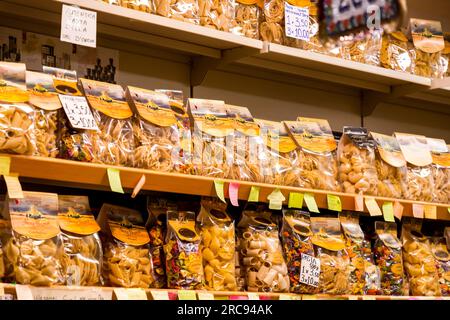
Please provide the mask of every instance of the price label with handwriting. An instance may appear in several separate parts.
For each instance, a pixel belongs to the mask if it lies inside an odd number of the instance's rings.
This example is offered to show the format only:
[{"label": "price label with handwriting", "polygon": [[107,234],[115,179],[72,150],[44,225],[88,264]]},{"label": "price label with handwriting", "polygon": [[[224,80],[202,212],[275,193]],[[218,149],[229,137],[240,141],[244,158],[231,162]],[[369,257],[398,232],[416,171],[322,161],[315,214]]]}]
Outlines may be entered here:
[{"label": "price label with handwriting", "polygon": [[89,106],[85,97],[64,95],[59,94],[59,98],[72,127],[77,129],[98,130],[98,127]]},{"label": "price label with handwriting", "polygon": [[60,40],[71,43],[96,48],[97,22],[97,12],[83,9],[73,6],[63,4],[61,22],[61,27]]},{"label": "price label with handwriting", "polygon": [[293,6],[286,2],[285,3],[285,24],[286,36],[289,37],[306,41],[308,41],[310,37],[309,32],[309,7],[301,7]]},{"label": "price label with handwriting", "polygon": [[319,282],[320,270],[320,260],[310,255],[302,253],[301,256],[300,282],[311,286],[318,287]]}]

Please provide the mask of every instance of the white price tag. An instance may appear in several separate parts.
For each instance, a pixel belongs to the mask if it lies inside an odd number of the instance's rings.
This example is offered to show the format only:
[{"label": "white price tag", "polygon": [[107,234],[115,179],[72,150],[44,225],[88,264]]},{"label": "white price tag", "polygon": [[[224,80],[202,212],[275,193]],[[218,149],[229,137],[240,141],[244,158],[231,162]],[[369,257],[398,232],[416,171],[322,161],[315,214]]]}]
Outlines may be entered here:
[{"label": "white price tag", "polygon": [[60,93],[59,98],[66,114],[72,126],[73,127],[79,129],[98,130],[98,128],[89,106],[85,97],[80,96],[76,96],[62,95]]},{"label": "white price tag", "polygon": [[96,12],[83,9],[76,7],[63,4],[61,22],[61,27],[60,40],[71,43],[96,48],[97,23],[97,14]]},{"label": "white price tag", "polygon": [[300,282],[311,286],[318,287],[319,282],[320,268],[320,259],[314,257],[307,254],[302,253],[301,256]]},{"label": "white price tag", "polygon": [[309,41],[310,37],[309,32],[310,25],[309,14],[309,7],[299,7],[291,5],[285,1],[285,28],[286,36],[306,41]]}]

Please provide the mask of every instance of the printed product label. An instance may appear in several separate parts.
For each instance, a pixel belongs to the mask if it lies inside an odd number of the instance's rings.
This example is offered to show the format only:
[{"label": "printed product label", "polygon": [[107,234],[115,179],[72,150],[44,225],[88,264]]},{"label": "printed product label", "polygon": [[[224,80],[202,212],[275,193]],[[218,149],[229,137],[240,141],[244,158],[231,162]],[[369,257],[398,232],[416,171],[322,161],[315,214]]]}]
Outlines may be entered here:
[{"label": "printed product label", "polygon": [[58,195],[59,205],[58,222],[62,230],[81,235],[89,235],[98,232],[100,228],[90,210],[88,197],[84,196],[70,196]]},{"label": "printed product label", "polygon": [[345,243],[341,233],[340,224],[340,220],[336,218],[332,218],[312,217],[311,220],[311,225],[314,236],[313,234],[312,240],[313,244],[332,251],[337,251],[345,249]]},{"label": "printed product label", "polygon": [[297,149],[297,146],[294,141],[289,135],[285,127],[281,122],[277,122],[257,119],[255,121],[259,124],[260,128],[261,135],[265,144],[271,149],[283,153],[288,153],[293,151]]},{"label": "printed product label", "polygon": [[387,163],[394,167],[402,167],[406,165],[406,161],[401,151],[400,147],[396,138],[394,137],[371,132],[371,134],[377,145],[377,149],[382,159]]},{"label": "printed product label", "polygon": [[248,136],[259,136],[260,133],[259,126],[254,120],[248,108],[244,107],[230,105],[226,105],[227,112],[232,119],[234,120],[235,130],[244,134]]},{"label": "printed product label", "polygon": [[435,53],[444,50],[445,46],[444,37],[442,31],[442,27],[440,22],[436,21],[416,19],[411,19],[410,23],[412,36],[415,47],[427,53]]},{"label": "printed product label", "polygon": [[432,162],[432,158],[431,153],[428,146],[426,137],[417,135],[406,134],[402,133],[395,133],[395,136],[399,144],[401,150],[407,162],[413,165],[418,166],[429,166]]},{"label": "printed product label", "polygon": [[22,63],[0,62],[0,102],[13,103],[21,103],[29,101],[29,94],[26,88],[26,65]]},{"label": "printed product label", "polygon": [[234,127],[234,121],[232,120],[227,112],[224,101],[199,99],[188,99],[188,111],[195,124],[196,129],[215,137],[224,137],[233,133]]},{"label": "printed product label", "polygon": [[50,74],[28,71],[26,73],[26,83],[27,89],[29,93],[29,102],[36,107],[49,111],[60,109],[62,106],[58,97],[56,90],[53,85],[53,78]]},{"label": "printed product label", "polygon": [[326,153],[334,151],[337,146],[329,124],[327,120],[322,119],[304,118],[300,117],[295,121],[288,121],[284,123],[298,145],[307,150],[319,153]]}]

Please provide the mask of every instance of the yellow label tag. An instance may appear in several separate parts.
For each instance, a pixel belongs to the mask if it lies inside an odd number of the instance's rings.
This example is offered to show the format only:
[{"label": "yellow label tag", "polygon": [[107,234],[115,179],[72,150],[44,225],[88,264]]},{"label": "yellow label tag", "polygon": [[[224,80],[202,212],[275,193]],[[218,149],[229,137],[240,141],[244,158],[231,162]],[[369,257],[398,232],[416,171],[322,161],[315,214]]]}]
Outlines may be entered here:
[{"label": "yellow label tag", "polygon": [[196,292],[195,291],[187,290],[178,290],[178,299],[181,300],[197,300],[196,296]]},{"label": "yellow label tag", "polygon": [[212,293],[206,292],[198,292],[197,295],[198,296],[198,300],[214,300],[214,295]]},{"label": "yellow label tag", "polygon": [[383,215],[378,205],[378,204],[374,198],[365,198],[365,203],[370,215],[373,216],[381,216]]},{"label": "yellow label tag", "polygon": [[150,292],[152,296],[153,300],[169,300],[169,296],[167,291],[161,290],[151,290]]},{"label": "yellow label tag", "polygon": [[395,222],[394,215],[394,207],[392,202],[385,202],[384,204],[383,202],[382,208],[384,219],[385,221],[390,222]]},{"label": "yellow label tag", "polygon": [[358,296],[353,295],[349,295],[351,296],[348,296],[348,300],[358,300]]},{"label": "yellow label tag", "polygon": [[269,195],[267,198],[269,201],[269,209],[274,210],[281,210],[282,208],[283,200],[284,202],[285,198],[281,191],[277,188],[270,194]]},{"label": "yellow label tag", "polygon": [[279,296],[279,300],[293,300],[291,295],[285,294],[280,294]]},{"label": "yellow label tag", "polygon": [[114,292],[116,296],[117,300],[147,300],[147,296],[145,290],[138,288],[114,288]]},{"label": "yellow label tag", "polygon": [[320,211],[319,210],[313,194],[307,193],[304,194],[304,199],[308,208],[309,211],[311,212],[320,213]]},{"label": "yellow label tag", "polygon": [[424,217],[424,206],[421,204],[414,204],[416,203],[412,204],[413,215],[415,218],[419,218],[423,219]]},{"label": "yellow label tag", "polygon": [[0,156],[0,174],[3,175],[9,175],[10,171],[10,168],[11,158],[6,156]]},{"label": "yellow label tag", "polygon": [[260,187],[254,186],[252,186],[250,192],[248,199],[248,202],[259,202],[259,195]]},{"label": "yellow label tag", "polygon": [[289,199],[288,206],[290,208],[296,208],[301,209],[303,205],[303,197],[304,197],[302,193],[291,192],[289,195]]},{"label": "yellow label tag", "polygon": [[427,219],[431,219],[436,220],[437,218],[437,207],[433,205],[426,205],[424,206],[424,210],[425,218]]},{"label": "yellow label tag", "polygon": [[402,205],[397,201],[395,201],[394,206],[394,215],[397,219],[401,220],[402,219],[403,211],[403,205]]},{"label": "yellow label tag", "polygon": [[224,182],[219,180],[214,180],[215,189],[216,193],[220,200],[226,203],[226,201],[224,195]]},{"label": "yellow label tag", "polygon": [[377,300],[376,297],[376,296],[367,295],[363,295],[362,298],[364,300]]},{"label": "yellow label tag", "polygon": [[317,296],[315,295],[303,295],[302,298],[302,300],[317,300]]},{"label": "yellow label tag", "polygon": [[450,207],[448,207],[448,212],[450,215]]},{"label": "yellow label tag", "polygon": [[249,300],[260,300],[259,294],[257,293],[252,292],[248,292],[247,295]]},{"label": "yellow label tag", "polygon": [[330,210],[341,212],[342,210],[342,206],[340,197],[335,195],[327,194],[327,198],[328,208]]},{"label": "yellow label tag", "polygon": [[14,199],[23,199],[24,197],[22,189],[20,182],[18,178],[18,174],[16,173],[11,173],[8,175],[4,175],[4,177],[6,184],[9,198]]},{"label": "yellow label tag", "polygon": [[124,191],[122,187],[120,176],[120,172],[119,169],[113,168],[108,168],[107,171],[107,173],[111,190],[114,192],[121,193],[122,193],[123,195]]},{"label": "yellow label tag", "polygon": [[362,194],[358,194],[356,195],[355,196],[355,211],[363,212],[364,210],[364,199]]}]

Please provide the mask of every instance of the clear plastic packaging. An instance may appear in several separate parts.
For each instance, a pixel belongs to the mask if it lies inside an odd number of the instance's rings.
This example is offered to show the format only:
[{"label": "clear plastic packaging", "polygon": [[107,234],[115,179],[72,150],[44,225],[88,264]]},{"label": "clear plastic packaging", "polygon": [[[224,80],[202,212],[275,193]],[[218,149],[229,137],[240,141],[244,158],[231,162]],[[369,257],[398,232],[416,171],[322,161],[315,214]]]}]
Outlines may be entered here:
[{"label": "clear plastic packaging", "polygon": [[200,25],[210,28],[219,30],[229,32],[232,26],[232,22],[234,15],[234,0],[198,0],[198,10]]},{"label": "clear plastic packaging", "polygon": [[204,280],[203,261],[201,247],[201,239],[195,228],[195,213],[190,211],[173,211],[169,210],[167,214],[167,231],[164,248],[166,259],[166,264],[167,284],[169,289],[203,289],[204,285]]},{"label": "clear plastic packaging", "polygon": [[4,246],[7,242],[7,238],[10,237],[11,232],[9,222],[1,218],[0,219],[0,282],[2,282],[5,277],[7,273],[6,267],[5,264],[6,257],[4,251]]},{"label": "clear plastic packaging", "polygon": [[203,267],[205,279],[205,287],[207,290],[220,291],[237,291],[237,283],[235,277],[235,248],[236,250],[234,221],[226,212],[226,204],[215,198],[203,198],[201,201],[201,207],[199,215],[197,219],[200,225],[202,244]]},{"label": "clear plastic packaging", "polygon": [[85,79],[79,79],[83,90],[99,129],[95,138],[93,136],[94,147],[93,151],[96,162],[113,165],[133,166],[134,162],[134,156],[133,152],[134,148],[133,130],[131,118],[133,114],[126,100],[125,93],[120,85],[113,84]]},{"label": "clear plastic packaging", "polygon": [[433,201],[435,202],[447,204],[450,203],[450,150],[449,146],[447,146],[445,141],[441,139],[435,139],[427,138],[427,144],[429,145],[432,155],[433,162],[432,167],[432,173],[434,184],[434,196]]},{"label": "clear plastic packaging", "polygon": [[156,14],[178,20],[192,23],[199,24],[199,2],[196,0],[153,0],[153,2]]},{"label": "clear plastic packaging", "polygon": [[331,129],[327,120],[298,117],[296,121],[289,121],[283,122],[298,147],[298,160],[297,165],[299,170],[298,177],[297,186],[305,188],[339,191],[341,190],[337,178],[338,172],[336,154],[336,142],[333,136]]},{"label": "clear plastic packaging", "polygon": [[376,195],[378,183],[375,159],[375,144],[374,140],[370,139],[366,128],[344,127],[342,136],[338,148],[339,170],[339,177],[344,189],[344,192],[361,194]]},{"label": "clear plastic packaging", "polygon": [[285,4],[283,0],[264,0],[264,3],[259,28],[261,40],[270,42],[278,44],[285,44],[284,18],[284,8]]},{"label": "clear plastic packaging", "polygon": [[131,288],[148,288],[154,283],[153,269],[149,245],[150,240],[140,213],[134,210],[108,204],[103,204],[97,220],[101,228],[103,237],[103,278],[107,286]]},{"label": "clear plastic packaging", "polygon": [[0,152],[28,155],[34,154],[35,150],[34,121],[34,113],[31,106],[24,104],[6,104],[0,103]]},{"label": "clear plastic packaging", "polygon": [[103,281],[101,275],[103,253],[100,239],[98,233],[100,228],[90,210],[89,201],[87,196],[74,196],[58,195],[59,207],[58,220],[61,231],[63,250],[61,257],[62,272],[64,279],[64,284],[78,286],[95,286],[102,285]]},{"label": "clear plastic packaging", "polygon": [[450,254],[448,249],[446,245],[446,239],[442,237],[432,237],[431,240],[431,250],[435,261],[439,279],[439,284],[442,296],[450,296]]},{"label": "clear plastic packaging", "polygon": [[232,24],[230,31],[234,34],[244,36],[255,39],[259,39],[259,22],[261,11],[257,0],[235,0],[233,14],[234,14]]},{"label": "clear plastic packaging", "polygon": [[7,213],[11,222],[12,229],[12,233],[4,247],[4,251],[6,259],[7,279],[18,284],[27,284],[37,286],[45,286],[58,285],[63,283],[62,273],[60,261],[62,246],[60,231],[57,221],[58,201],[57,194],[33,192],[24,192],[24,199],[13,199],[9,200],[9,209]]},{"label": "clear plastic packaging", "polygon": [[408,293],[405,289],[405,278],[403,269],[402,250],[402,244],[397,237],[397,227],[395,223],[382,222],[378,221],[375,224],[377,237],[374,244],[373,250],[376,264],[381,269],[381,291],[383,295],[392,295],[396,296],[403,295],[408,295]]},{"label": "clear plastic packaging", "polygon": [[300,294],[313,294],[317,293],[318,288],[301,282],[300,277],[302,254],[314,256],[314,248],[311,239],[312,235],[309,213],[298,210],[290,210],[283,210],[283,222],[281,232],[281,239],[286,260],[290,284],[290,292]]},{"label": "clear plastic packaging", "polygon": [[400,147],[395,137],[380,134],[372,132],[371,135],[375,141],[377,146],[375,156],[375,161],[378,179],[377,190],[377,195],[382,197],[401,198],[406,194],[407,184],[407,171],[406,162],[400,149]]},{"label": "clear plastic packaging", "polygon": [[272,220],[271,213],[262,209],[253,210],[248,207],[243,213],[238,225],[240,238],[240,255],[241,265],[245,270],[247,291],[254,292],[289,292],[289,279],[287,266],[284,260],[282,245],[278,235],[278,227]]},{"label": "clear plastic packaging", "polygon": [[149,13],[153,13],[154,11],[153,4],[151,0],[120,0],[121,4],[121,6],[132,9],[140,11]]},{"label": "clear plastic packaging", "polygon": [[410,73],[412,72],[413,61],[412,60],[411,53],[408,47],[408,38],[400,31],[396,31],[391,33],[385,33],[383,36],[381,54],[380,58],[381,66],[388,69]]},{"label": "clear plastic packaging", "polygon": [[320,259],[320,267],[319,290],[320,293],[337,295],[348,294],[349,290],[350,265],[345,252],[345,242],[341,232],[339,218],[312,217],[311,220],[311,226],[313,233],[312,241],[314,245],[316,257]]}]

